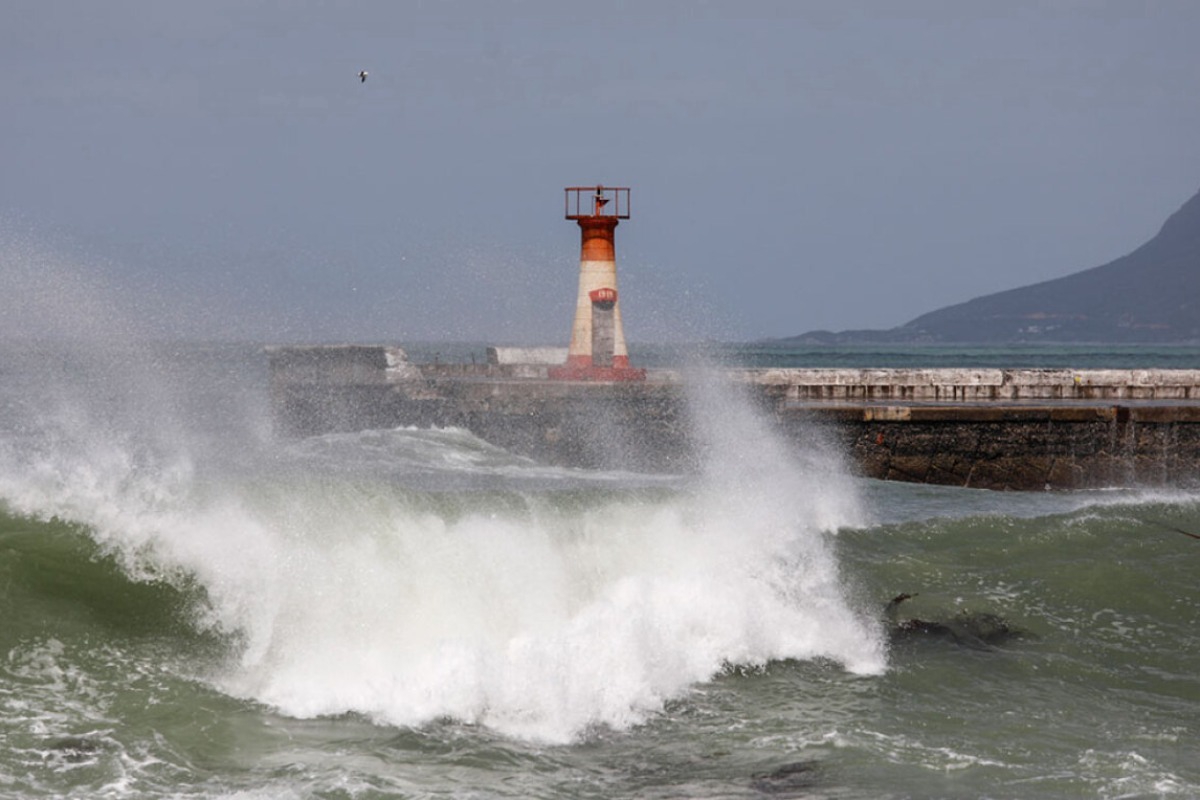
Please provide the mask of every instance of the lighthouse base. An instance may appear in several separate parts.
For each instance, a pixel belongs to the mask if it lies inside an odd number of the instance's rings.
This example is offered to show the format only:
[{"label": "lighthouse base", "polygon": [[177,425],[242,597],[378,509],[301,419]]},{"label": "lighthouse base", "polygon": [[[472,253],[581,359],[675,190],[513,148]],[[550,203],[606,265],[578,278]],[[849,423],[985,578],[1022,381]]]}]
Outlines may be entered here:
[{"label": "lighthouse base", "polygon": [[561,367],[550,367],[550,380],[597,380],[609,383],[628,383],[635,380],[646,380],[646,371],[632,367],[573,367],[568,364]]},{"label": "lighthouse base", "polygon": [[630,367],[628,355],[611,356],[607,366],[597,364],[591,355],[577,355],[569,355],[565,364],[549,368],[547,377],[551,380],[608,382],[625,382],[644,381],[646,377],[646,370]]}]

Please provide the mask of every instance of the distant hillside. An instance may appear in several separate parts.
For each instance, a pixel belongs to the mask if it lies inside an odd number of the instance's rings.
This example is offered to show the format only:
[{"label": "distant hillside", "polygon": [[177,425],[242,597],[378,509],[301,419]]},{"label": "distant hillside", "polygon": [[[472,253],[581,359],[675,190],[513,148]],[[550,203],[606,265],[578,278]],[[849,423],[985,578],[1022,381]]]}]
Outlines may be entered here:
[{"label": "distant hillside", "polygon": [[861,342],[962,343],[1167,343],[1200,342],[1200,192],[1173,214],[1155,237],[1131,253],[1102,266],[1041,283],[988,295],[928,313],[891,330],[830,332],[816,331],[786,339],[791,342],[842,344]]}]

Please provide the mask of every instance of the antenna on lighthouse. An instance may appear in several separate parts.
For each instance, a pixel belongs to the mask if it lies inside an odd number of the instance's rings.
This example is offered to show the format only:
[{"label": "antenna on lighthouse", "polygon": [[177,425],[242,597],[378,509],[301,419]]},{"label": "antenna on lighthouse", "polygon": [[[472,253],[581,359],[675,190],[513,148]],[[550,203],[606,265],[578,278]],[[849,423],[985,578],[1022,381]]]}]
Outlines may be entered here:
[{"label": "antenna on lighthouse", "polygon": [[565,219],[577,221],[581,231],[579,289],[567,360],[563,366],[550,369],[551,379],[572,380],[628,381],[645,379],[645,370],[631,368],[622,323],[617,287],[615,249],[615,231],[620,219],[629,219],[629,187],[572,186],[565,189]]}]

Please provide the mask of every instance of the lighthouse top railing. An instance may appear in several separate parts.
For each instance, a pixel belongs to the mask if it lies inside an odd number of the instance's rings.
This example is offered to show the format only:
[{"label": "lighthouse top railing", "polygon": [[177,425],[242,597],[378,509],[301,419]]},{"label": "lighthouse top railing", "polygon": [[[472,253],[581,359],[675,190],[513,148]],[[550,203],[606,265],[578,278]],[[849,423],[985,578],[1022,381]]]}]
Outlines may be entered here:
[{"label": "lighthouse top railing", "polygon": [[601,217],[608,217],[627,220],[630,216],[630,189],[626,187],[610,187],[596,185],[583,187],[566,187],[565,192],[565,218],[574,220]]}]

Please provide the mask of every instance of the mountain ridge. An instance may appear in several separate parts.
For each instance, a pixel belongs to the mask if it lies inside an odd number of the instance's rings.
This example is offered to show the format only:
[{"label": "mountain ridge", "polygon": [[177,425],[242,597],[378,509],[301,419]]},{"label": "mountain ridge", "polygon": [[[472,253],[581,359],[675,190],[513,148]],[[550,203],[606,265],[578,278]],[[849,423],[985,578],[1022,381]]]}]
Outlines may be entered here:
[{"label": "mountain ridge", "polygon": [[993,293],[931,311],[897,327],[883,330],[812,331],[776,341],[811,344],[896,343],[1012,344],[1047,343],[1200,343],[1200,191],[1168,218],[1154,237],[1129,253],[1104,264],[1050,280]]}]

